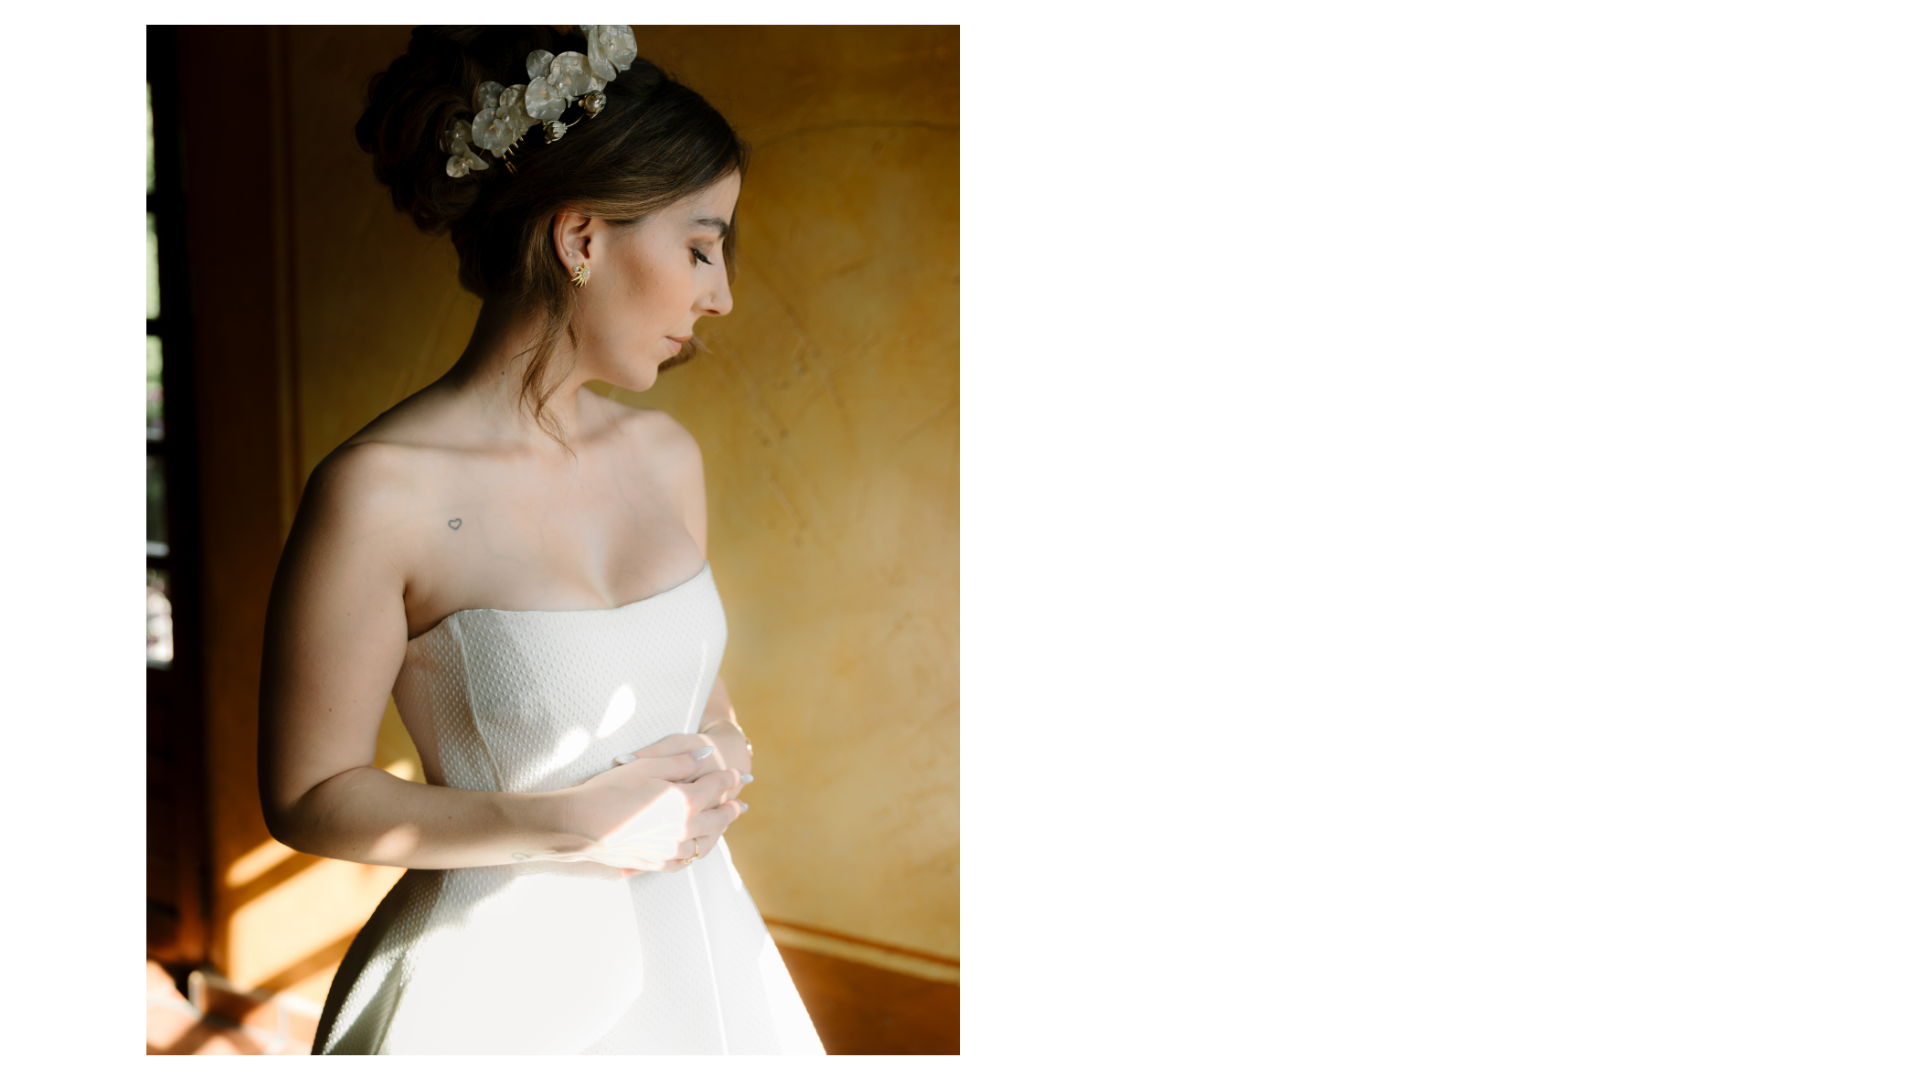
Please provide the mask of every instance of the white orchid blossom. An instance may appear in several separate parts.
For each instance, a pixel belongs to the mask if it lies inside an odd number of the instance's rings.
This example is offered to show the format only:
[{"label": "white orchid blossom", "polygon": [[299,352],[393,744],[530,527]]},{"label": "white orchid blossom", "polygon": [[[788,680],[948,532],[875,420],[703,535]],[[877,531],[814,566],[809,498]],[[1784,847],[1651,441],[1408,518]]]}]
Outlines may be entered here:
[{"label": "white orchid blossom", "polygon": [[561,119],[561,115],[566,109],[566,99],[561,96],[559,89],[547,82],[544,74],[539,78],[526,85],[526,114],[535,119]]},{"label": "white orchid blossom", "polygon": [[569,51],[554,57],[546,75],[549,85],[555,86],[570,100],[598,89],[592,85],[594,80],[587,67],[587,58],[584,54]]},{"label": "white orchid blossom", "polygon": [[517,85],[508,88],[502,92],[496,112],[506,118],[513,128],[513,137],[517,139],[538,122],[529,112],[525,105],[524,97],[527,87]]},{"label": "white orchid blossom", "polygon": [[526,86],[525,107],[528,114],[538,120],[557,120],[565,110],[568,102],[560,87],[556,86],[543,76],[535,79]]},{"label": "white orchid blossom", "polygon": [[612,82],[618,73],[626,71],[637,57],[637,46],[630,26],[618,25],[579,26],[588,43],[588,62],[593,75],[604,82]]},{"label": "white orchid blossom", "polygon": [[473,144],[498,155],[511,145],[518,135],[510,121],[494,109],[482,109],[472,120]]},{"label": "white orchid blossom", "polygon": [[449,176],[457,179],[468,175],[471,171],[489,169],[488,163],[473,152],[469,145],[473,138],[472,128],[468,121],[458,120],[450,127],[442,148],[452,152],[445,167]]},{"label": "white orchid blossom", "polygon": [[457,119],[446,128],[440,140],[440,150],[444,152],[450,152],[454,141],[471,142],[472,138],[470,122],[463,120]]}]

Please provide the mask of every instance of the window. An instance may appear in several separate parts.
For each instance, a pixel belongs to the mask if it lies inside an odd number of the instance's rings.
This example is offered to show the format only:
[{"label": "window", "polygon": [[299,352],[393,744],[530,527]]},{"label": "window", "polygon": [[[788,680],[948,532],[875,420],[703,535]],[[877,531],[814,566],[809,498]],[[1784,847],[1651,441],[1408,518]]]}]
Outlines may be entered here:
[{"label": "window", "polygon": [[166,445],[163,417],[163,345],[160,320],[162,315],[160,242],[156,211],[156,172],[152,84],[147,85],[147,241],[148,263],[146,366],[147,508],[147,659],[150,667],[169,667],[173,659],[172,600],[169,590],[169,554],[167,523]]},{"label": "window", "polygon": [[146,559],[147,597],[147,785],[146,800],[148,957],[168,965],[176,977],[205,960],[210,891],[208,874],[197,614],[198,547],[191,355],[191,329],[185,234],[186,178],[175,28],[148,26],[148,161],[146,183],[148,288],[144,386],[147,496]]}]

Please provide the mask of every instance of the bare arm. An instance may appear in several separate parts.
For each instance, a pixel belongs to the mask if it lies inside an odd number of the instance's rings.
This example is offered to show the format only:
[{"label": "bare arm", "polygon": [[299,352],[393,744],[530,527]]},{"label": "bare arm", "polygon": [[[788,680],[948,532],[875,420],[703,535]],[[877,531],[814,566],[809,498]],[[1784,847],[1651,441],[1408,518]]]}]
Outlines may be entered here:
[{"label": "bare arm", "polygon": [[[724,679],[717,675],[697,729],[704,741],[720,751],[702,768],[706,771],[729,768],[739,771],[751,782],[751,745],[738,723]],[[707,513],[703,460],[696,442],[690,434],[680,428],[674,474],[674,490],[685,526],[705,559],[708,550]],[[728,794],[731,799],[740,793],[736,788]]]},{"label": "bare arm", "polygon": [[276,576],[269,608],[261,692],[260,791],[267,824],[275,837],[298,850],[337,859],[422,869],[493,865],[529,858],[589,857],[648,807],[691,815],[718,803],[695,806],[712,794],[671,782],[690,778],[700,765],[683,753],[612,770],[576,788],[541,795],[470,791],[405,782],[373,766],[378,725],[407,647],[404,564],[413,491],[397,448],[365,443],[339,452],[314,472]]}]

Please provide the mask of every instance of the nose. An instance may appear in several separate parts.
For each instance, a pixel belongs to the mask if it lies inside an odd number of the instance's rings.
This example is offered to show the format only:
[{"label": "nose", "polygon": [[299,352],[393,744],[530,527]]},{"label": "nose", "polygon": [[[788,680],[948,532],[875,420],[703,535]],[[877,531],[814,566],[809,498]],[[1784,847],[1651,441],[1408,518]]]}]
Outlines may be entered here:
[{"label": "nose", "polygon": [[701,297],[698,309],[700,315],[716,317],[727,315],[732,309],[732,300],[729,286],[724,269],[715,266],[717,285]]}]

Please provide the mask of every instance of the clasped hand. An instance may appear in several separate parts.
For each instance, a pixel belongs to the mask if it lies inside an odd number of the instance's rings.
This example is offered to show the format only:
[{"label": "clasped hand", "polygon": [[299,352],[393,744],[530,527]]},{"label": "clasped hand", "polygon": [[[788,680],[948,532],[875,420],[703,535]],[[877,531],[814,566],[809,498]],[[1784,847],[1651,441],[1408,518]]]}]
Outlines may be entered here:
[{"label": "clasped hand", "polygon": [[612,768],[569,790],[562,828],[586,840],[579,851],[557,857],[559,861],[592,861],[618,868],[629,874],[646,871],[676,872],[689,865],[692,858],[712,853],[721,835],[748,807],[736,797],[751,780],[750,759],[744,738],[730,725],[720,725],[707,735],[673,735],[615,760]]}]

